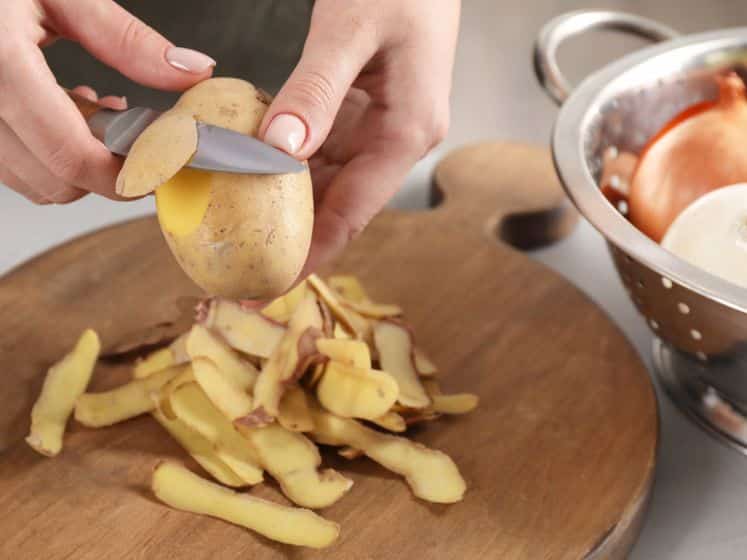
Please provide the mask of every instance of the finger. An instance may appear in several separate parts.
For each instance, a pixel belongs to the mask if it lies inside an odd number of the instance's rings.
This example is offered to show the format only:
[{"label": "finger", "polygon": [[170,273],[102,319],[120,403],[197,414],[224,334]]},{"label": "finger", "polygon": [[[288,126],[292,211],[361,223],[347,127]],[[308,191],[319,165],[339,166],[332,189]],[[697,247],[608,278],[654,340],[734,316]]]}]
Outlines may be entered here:
[{"label": "finger", "polygon": [[33,189],[23,181],[9,169],[1,165],[0,166],[0,182],[11,189],[35,204],[49,204],[48,200]]},{"label": "finger", "polygon": [[82,85],[74,88],[71,91],[77,95],[96,103],[103,107],[115,110],[125,110],[127,107],[127,101],[126,97],[112,96],[106,96],[99,99],[97,92],[88,86]]},{"label": "finger", "polygon": [[[12,173],[19,183],[23,185],[26,191],[33,191],[40,198],[53,203],[65,203],[73,201],[83,196],[84,192],[51,175],[40,161],[34,157],[13,131],[4,123],[0,121],[0,166]],[[9,185],[15,189],[15,185]]]},{"label": "finger", "polygon": [[318,161],[314,166],[310,166],[310,171],[312,179],[314,199],[315,205],[319,205],[324,198],[333,180],[343,167],[341,163],[325,162]]},{"label": "finger", "polygon": [[94,102],[98,102],[98,95],[96,91],[90,87],[85,85],[79,85],[72,89],[72,92],[83,97],[88,100]]},{"label": "finger", "polygon": [[73,102],[57,84],[40,50],[35,45],[16,42],[10,48],[11,52],[0,66],[0,117],[47,171],[57,182],[113,197],[116,176],[121,166],[121,161],[110,153],[101,143],[92,136],[83,118]]},{"label": "finger", "polygon": [[355,22],[353,15],[345,13],[354,9],[342,3],[337,13],[330,10],[314,10],[309,32],[300,61],[283,87],[274,99],[263,120],[259,135],[265,141],[301,159],[308,159],[321,145],[328,135],[344,97],[364,66],[376,51],[376,43],[370,32]]},{"label": "finger", "polygon": [[375,152],[363,154],[355,158],[340,171],[331,182],[316,213],[311,250],[303,271],[300,277],[304,277],[340,253],[345,246],[362,231],[369,222],[383,207],[399,187],[414,161],[409,158],[401,158],[395,153]]},{"label": "finger", "polygon": [[149,87],[167,90],[183,90],[210,76],[215,63],[213,59],[198,51],[176,47],[161,35],[111,0],[46,0],[45,4],[54,29],[61,35],[79,43],[95,57],[133,80]]},{"label": "finger", "polygon": [[99,105],[106,108],[122,111],[127,109],[128,105],[127,98],[125,97],[111,96],[105,96],[98,100]]}]

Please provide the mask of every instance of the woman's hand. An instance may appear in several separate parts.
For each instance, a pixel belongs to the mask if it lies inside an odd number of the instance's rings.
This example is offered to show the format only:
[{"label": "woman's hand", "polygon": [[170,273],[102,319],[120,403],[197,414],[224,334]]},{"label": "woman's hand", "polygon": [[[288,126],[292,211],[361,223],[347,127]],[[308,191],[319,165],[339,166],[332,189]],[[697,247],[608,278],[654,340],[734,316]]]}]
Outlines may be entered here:
[{"label": "woman's hand", "polygon": [[310,271],[339,252],[381,209],[396,191],[410,168],[443,138],[448,128],[451,76],[458,29],[460,4],[457,0],[316,0],[310,30],[301,59],[294,71],[271,105],[260,131],[266,141],[302,159],[309,158],[317,201],[314,237],[305,272]]},{"label": "woman's hand", "polygon": [[[0,181],[36,203],[62,203],[72,201],[92,191],[114,199],[114,183],[122,162],[91,135],[85,122],[73,103],[58,85],[40,49],[60,37],[79,43],[95,57],[130,78],[146,86],[166,90],[182,90],[210,76],[215,62],[202,53],[173,46],[163,37],[110,0],[5,0],[2,6],[3,14],[0,23]],[[126,106],[123,99],[109,97],[98,101],[104,106],[119,108]],[[93,100],[98,99],[91,88],[77,88],[76,92]]]}]

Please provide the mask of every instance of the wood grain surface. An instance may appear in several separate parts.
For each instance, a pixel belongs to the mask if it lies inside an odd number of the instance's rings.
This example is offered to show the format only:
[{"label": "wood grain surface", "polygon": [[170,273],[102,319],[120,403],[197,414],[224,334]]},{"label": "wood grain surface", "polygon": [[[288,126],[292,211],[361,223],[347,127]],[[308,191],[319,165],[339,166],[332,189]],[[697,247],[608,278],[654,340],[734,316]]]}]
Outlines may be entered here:
[{"label": "wood grain surface", "polygon": [[[90,430],[71,423],[62,454],[54,460],[38,456],[22,441],[28,429],[28,415],[47,367],[67,350],[84,327],[97,328],[110,355],[163,332],[175,332],[189,323],[188,309],[199,294],[174,263],[152,217],[125,223],[72,241],[30,261],[0,279],[0,361],[5,381],[0,403],[0,557],[22,559],[178,559],[251,558],[400,559],[551,559],[624,558],[638,533],[652,480],[658,425],[655,397],[646,372],[630,345],[603,312],[564,279],[499,240],[500,235],[520,245],[534,245],[568,233],[575,218],[560,193],[548,154],[534,147],[491,143],[454,152],[439,167],[435,177],[442,201],[435,209],[418,213],[384,211],[329,270],[358,274],[375,299],[402,304],[420,342],[442,368],[444,389],[472,391],[481,397],[480,408],[469,416],[442,420],[413,431],[412,437],[452,455],[470,486],[463,502],[448,507],[415,500],[402,480],[363,458],[352,463],[326,452],[326,463],[351,475],[356,485],[342,501],[322,513],[342,525],[341,541],[324,552],[295,549],[274,543],[223,522],[168,509],[153,499],[148,487],[152,467],[161,458],[177,458],[198,469],[155,422],[144,416],[104,430]],[[112,355],[97,369],[92,390],[108,388],[126,380],[129,356]],[[270,483],[251,491],[258,496],[285,501]],[[145,337],[139,336],[138,326],[150,327]]]}]

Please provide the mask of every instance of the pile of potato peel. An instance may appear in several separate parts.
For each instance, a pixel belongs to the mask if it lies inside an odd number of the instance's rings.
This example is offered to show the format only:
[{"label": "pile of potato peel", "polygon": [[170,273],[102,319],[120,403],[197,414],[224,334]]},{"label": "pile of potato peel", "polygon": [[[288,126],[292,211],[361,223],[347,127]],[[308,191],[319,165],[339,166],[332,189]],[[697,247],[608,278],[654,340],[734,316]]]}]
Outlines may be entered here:
[{"label": "pile of potato peel", "polygon": [[[402,436],[409,425],[438,418],[442,414],[463,414],[475,408],[478,398],[470,394],[442,395],[436,377],[437,369],[416,344],[398,306],[372,302],[355,276],[332,276],[326,283],[314,274],[260,311],[228,299],[214,298],[200,303],[194,326],[174,341],[133,364],[131,382],[101,393],[85,393],[101,349],[97,334],[88,329],[71,352],[49,370],[42,391],[32,411],[29,444],[40,453],[53,457],[61,451],[65,426],[70,415],[86,427],[101,428],[149,413],[215,481],[210,481],[169,460],[156,465],[151,486],[158,499],[177,509],[219,518],[250,529],[279,542],[317,548],[329,546],[338,538],[340,526],[311,511],[331,506],[348,492],[354,483],[337,470],[321,468],[322,459],[316,444],[336,446],[340,455],[351,460],[363,455],[405,478],[415,496],[431,502],[452,503],[461,500],[467,487],[454,462],[443,452],[427,448]],[[267,473],[296,507],[277,504],[236,490],[261,483]]]}]

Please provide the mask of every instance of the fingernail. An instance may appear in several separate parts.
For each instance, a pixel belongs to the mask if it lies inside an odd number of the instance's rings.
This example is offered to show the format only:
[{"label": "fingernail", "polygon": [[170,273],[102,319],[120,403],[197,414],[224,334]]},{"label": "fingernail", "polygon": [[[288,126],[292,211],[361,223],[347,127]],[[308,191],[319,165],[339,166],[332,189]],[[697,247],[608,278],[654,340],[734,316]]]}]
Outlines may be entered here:
[{"label": "fingernail", "polygon": [[301,148],[306,138],[306,127],[302,120],[291,114],[281,114],[274,117],[266,131],[264,141],[269,144],[290,154],[295,154]]},{"label": "fingernail", "polygon": [[180,70],[192,73],[201,73],[216,65],[216,61],[207,55],[196,50],[173,46],[166,51],[166,60],[172,66]]}]

